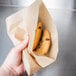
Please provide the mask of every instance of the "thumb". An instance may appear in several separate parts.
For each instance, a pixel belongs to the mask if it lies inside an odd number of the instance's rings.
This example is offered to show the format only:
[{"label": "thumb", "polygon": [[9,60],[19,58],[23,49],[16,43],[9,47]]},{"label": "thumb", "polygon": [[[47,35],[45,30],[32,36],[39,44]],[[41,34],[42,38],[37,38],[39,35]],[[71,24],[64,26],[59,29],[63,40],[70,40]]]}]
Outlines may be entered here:
[{"label": "thumb", "polygon": [[13,48],[14,51],[19,52],[23,51],[28,45],[29,43],[29,35],[26,35],[25,38],[20,44]]}]

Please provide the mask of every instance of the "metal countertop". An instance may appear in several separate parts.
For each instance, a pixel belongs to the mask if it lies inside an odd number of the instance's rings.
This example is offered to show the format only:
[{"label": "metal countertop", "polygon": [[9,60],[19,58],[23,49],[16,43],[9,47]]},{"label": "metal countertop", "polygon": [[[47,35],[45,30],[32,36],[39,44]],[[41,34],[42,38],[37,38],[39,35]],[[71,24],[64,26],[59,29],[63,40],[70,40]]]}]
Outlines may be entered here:
[{"label": "metal countertop", "polygon": [[[64,10],[53,9],[49,9],[49,11],[52,16],[54,22],[58,30],[59,46],[59,52],[57,58],[57,60],[52,64],[45,68],[40,70],[36,73],[35,72],[34,76],[76,76],[76,11]],[[4,6],[0,6],[0,65],[2,64],[8,53],[13,46],[13,45],[7,34],[5,20],[6,17],[14,13],[20,9],[22,8],[14,7]]]}]

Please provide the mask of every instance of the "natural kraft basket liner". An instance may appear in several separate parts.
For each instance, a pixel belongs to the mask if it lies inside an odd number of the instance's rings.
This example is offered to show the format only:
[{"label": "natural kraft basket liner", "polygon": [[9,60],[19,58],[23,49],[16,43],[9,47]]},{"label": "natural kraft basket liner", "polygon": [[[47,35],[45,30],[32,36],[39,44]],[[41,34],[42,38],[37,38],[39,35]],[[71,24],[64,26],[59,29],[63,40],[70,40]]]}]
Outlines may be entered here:
[{"label": "natural kraft basket liner", "polygon": [[[25,32],[26,33],[24,34],[29,33],[30,37],[30,39],[29,43],[28,48],[23,51],[23,60],[25,68],[29,76],[30,75],[32,74],[41,68],[45,67],[54,62],[56,59],[58,52],[58,35],[56,27],[53,22],[51,17],[49,13],[42,0],[36,0],[33,4],[28,7],[23,9],[12,15],[6,18],[7,31],[8,35],[12,41],[15,46],[21,42],[16,38],[15,37],[15,32],[18,31],[19,31],[19,35],[22,36],[24,36],[20,34],[21,32],[21,30]],[[42,56],[38,56],[33,53],[32,49],[34,40],[35,32],[37,25],[39,19],[43,24],[44,27],[49,30],[50,34],[51,34],[52,44],[52,45],[48,53],[47,54],[47,55]]]}]

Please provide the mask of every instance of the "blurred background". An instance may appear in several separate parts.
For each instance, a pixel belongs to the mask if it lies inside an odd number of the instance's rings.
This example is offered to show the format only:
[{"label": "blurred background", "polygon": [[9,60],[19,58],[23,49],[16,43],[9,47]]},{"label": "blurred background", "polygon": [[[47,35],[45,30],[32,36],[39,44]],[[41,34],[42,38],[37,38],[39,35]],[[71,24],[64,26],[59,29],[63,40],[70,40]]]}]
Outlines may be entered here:
[{"label": "blurred background", "polygon": [[[46,5],[48,8],[59,9],[71,9],[69,10],[73,9],[76,9],[76,0],[43,0]],[[26,7],[28,6],[36,0],[0,0],[0,5],[2,6],[3,5],[7,5],[12,6],[10,5],[14,6],[21,7],[27,6]]]}]

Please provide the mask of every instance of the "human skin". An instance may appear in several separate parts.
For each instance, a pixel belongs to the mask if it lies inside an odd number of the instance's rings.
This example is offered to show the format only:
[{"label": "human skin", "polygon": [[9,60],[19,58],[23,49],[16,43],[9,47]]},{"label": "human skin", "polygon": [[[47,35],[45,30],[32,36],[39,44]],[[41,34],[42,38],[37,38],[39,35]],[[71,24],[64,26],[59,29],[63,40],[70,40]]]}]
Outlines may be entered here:
[{"label": "human skin", "polygon": [[24,65],[22,59],[22,51],[27,48],[29,41],[29,36],[27,35],[22,42],[15,47],[11,49],[4,62],[0,68],[0,76],[22,76],[25,72]]}]

